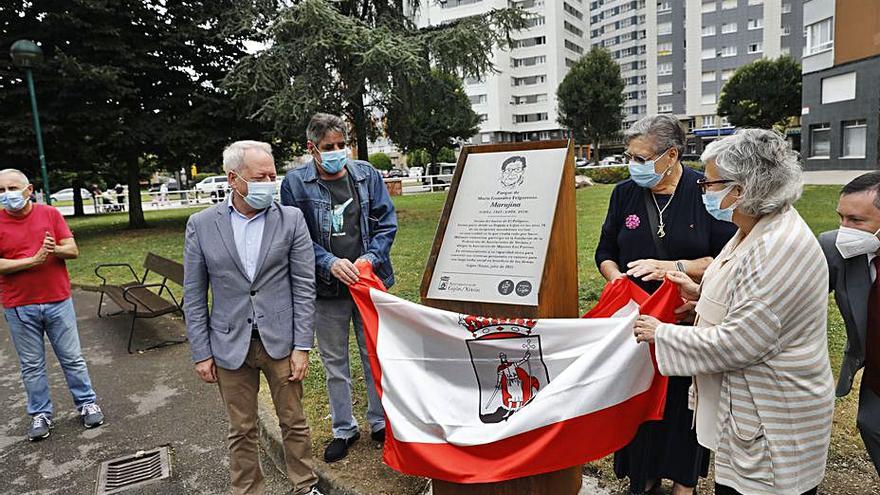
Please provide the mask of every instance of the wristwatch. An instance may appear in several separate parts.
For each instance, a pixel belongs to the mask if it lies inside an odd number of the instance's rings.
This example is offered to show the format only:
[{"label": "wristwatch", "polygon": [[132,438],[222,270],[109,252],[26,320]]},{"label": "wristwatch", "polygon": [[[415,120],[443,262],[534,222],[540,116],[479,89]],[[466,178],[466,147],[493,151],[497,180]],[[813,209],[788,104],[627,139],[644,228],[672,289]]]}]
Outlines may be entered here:
[{"label": "wristwatch", "polygon": [[681,272],[686,273],[685,267],[682,261],[678,260],[680,261],[675,261],[675,263],[677,270]]}]

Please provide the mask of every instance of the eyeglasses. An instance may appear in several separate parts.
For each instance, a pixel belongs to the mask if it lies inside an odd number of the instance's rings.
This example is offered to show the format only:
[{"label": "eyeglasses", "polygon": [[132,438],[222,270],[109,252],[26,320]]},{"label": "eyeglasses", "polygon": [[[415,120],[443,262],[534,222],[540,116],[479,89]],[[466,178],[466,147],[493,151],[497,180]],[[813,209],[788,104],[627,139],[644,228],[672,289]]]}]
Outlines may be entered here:
[{"label": "eyeglasses", "polygon": [[651,158],[646,158],[638,155],[634,155],[626,150],[623,155],[627,162],[635,162],[639,164],[643,164],[648,161],[655,161],[666,154],[670,150],[668,149],[663,152]]},{"label": "eyeglasses", "polygon": [[705,193],[709,186],[719,184],[717,185],[724,184],[729,184],[735,181],[728,179],[723,179],[711,181],[705,178],[696,180],[697,185],[701,188],[702,192]]}]

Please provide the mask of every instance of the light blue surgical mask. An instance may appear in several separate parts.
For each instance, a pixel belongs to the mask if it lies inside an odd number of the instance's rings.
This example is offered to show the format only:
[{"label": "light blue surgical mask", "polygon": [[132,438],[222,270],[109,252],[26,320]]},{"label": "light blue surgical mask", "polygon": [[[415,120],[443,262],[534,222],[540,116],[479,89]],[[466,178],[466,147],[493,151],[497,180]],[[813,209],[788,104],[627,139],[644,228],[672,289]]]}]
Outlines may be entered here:
[{"label": "light blue surgical mask", "polygon": [[729,186],[719,191],[706,191],[702,196],[703,202],[709,214],[716,219],[721,221],[732,222],[733,213],[737,205],[738,201],[727,208],[721,208],[721,203],[726,196],[730,193],[736,184],[730,184]]},{"label": "light blue surgical mask", "polygon": [[239,176],[237,177],[247,184],[248,194],[242,197],[248,205],[255,209],[260,210],[268,208],[274,200],[276,189],[276,185],[275,181],[267,182],[250,182]]},{"label": "light blue surgical mask", "polygon": [[12,211],[19,211],[25,207],[27,203],[27,200],[24,196],[22,191],[8,191],[4,193],[0,193],[0,204],[4,209]]},{"label": "light blue surgical mask", "polygon": [[348,154],[347,147],[339,150],[320,152],[321,160],[320,166],[324,169],[324,171],[331,175],[339,173],[343,168],[347,160]]},{"label": "light blue surgical mask", "polygon": [[650,188],[656,186],[669,171],[671,169],[671,165],[662,173],[657,173],[655,169],[656,161],[663,157],[669,151],[668,149],[652,160],[647,160],[642,163],[632,160],[629,162],[628,167],[632,180],[641,187]]}]

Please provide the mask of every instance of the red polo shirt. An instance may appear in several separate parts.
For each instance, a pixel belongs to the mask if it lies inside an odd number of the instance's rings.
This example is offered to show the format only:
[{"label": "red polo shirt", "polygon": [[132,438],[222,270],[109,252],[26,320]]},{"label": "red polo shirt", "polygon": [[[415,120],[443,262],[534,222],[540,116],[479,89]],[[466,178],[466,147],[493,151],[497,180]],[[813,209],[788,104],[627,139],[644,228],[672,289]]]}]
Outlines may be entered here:
[{"label": "red polo shirt", "polygon": [[[38,204],[33,204],[30,214],[20,218],[9,215],[5,210],[0,210],[0,258],[9,259],[20,259],[33,256],[40,249],[47,231],[53,236],[57,243],[64,239],[73,237],[63,217],[55,207]],[[9,308],[27,305],[57,302],[67,299],[71,293],[70,281],[64,260],[51,254],[42,265],[10,274],[0,276],[0,298],[4,307]]]}]

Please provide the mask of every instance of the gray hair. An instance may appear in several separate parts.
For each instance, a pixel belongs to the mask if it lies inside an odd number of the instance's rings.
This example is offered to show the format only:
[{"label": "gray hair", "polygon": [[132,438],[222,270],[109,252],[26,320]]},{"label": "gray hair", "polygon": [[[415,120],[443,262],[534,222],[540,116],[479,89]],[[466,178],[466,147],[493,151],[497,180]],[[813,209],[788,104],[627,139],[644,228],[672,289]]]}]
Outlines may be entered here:
[{"label": "gray hair", "polygon": [[657,153],[661,153],[671,148],[676,148],[679,158],[684,150],[686,138],[685,132],[680,123],[676,118],[670,115],[651,115],[643,118],[633,124],[624,133],[624,141],[628,145],[631,140],[641,137],[645,137],[651,140],[654,146],[653,152]]},{"label": "gray hair", "polygon": [[30,184],[28,177],[22,172],[20,170],[11,168],[0,170],[0,176],[7,175],[12,175],[16,177],[19,181],[21,185],[25,187]]},{"label": "gray hair", "polygon": [[342,133],[347,142],[347,128],[344,121],[339,117],[334,115],[323,113],[317,113],[311,119],[306,130],[306,139],[317,145],[326,134],[333,131]]},{"label": "gray hair", "polygon": [[245,155],[248,150],[254,150],[261,151],[272,157],[272,149],[271,145],[265,142],[249,140],[243,140],[234,142],[225,148],[223,152],[223,168],[225,172],[232,172],[239,171],[243,165]]},{"label": "gray hair", "polygon": [[775,130],[741,129],[734,134],[711,144],[700,158],[704,161],[714,159],[721,178],[732,180],[742,188],[737,208],[745,214],[756,217],[783,211],[792,205],[800,198],[803,188],[803,178],[799,155],[785,139],[783,135]]}]

